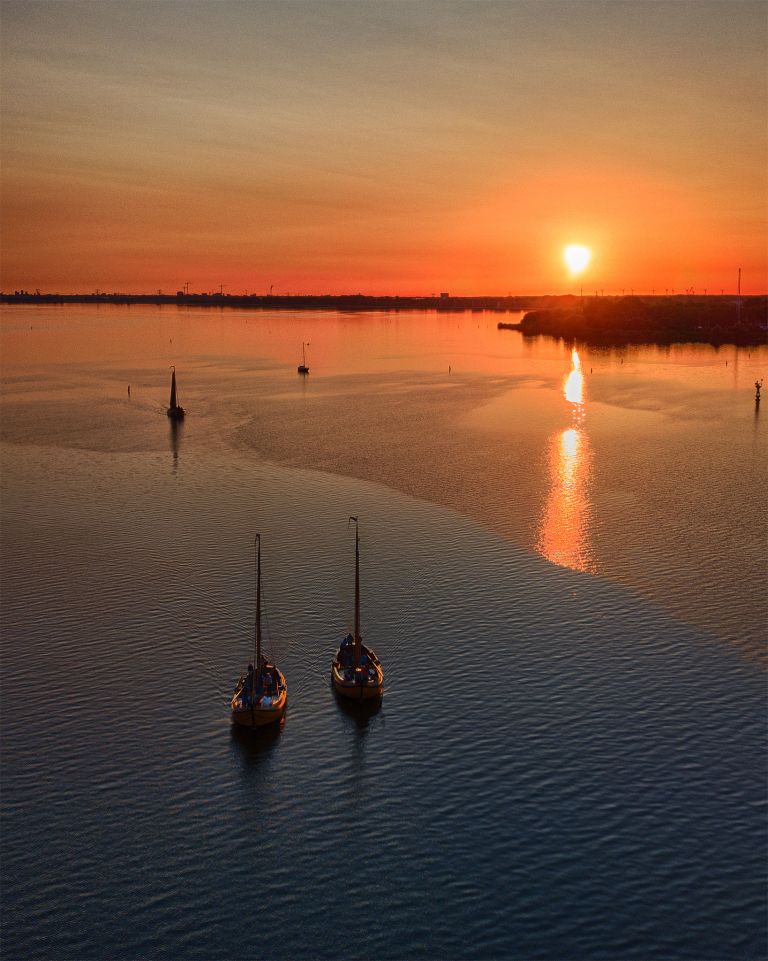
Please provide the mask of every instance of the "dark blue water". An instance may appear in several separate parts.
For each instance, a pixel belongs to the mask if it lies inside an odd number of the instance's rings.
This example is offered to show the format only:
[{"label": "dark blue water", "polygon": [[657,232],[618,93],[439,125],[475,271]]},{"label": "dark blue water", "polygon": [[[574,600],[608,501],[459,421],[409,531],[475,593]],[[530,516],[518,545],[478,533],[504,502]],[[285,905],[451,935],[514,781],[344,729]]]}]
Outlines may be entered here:
[{"label": "dark blue water", "polygon": [[[4,447],[2,483],[2,959],[460,958],[739,961],[766,956],[766,856],[765,674],[722,644],[615,584],[550,564],[456,514],[363,482],[269,465],[254,455],[185,450],[112,455],[33,446]],[[289,707],[283,728],[260,738],[236,735],[228,719],[228,697],[250,649],[253,626],[253,533],[261,531],[269,646],[289,681]],[[363,634],[385,663],[386,693],[379,713],[356,714],[338,704],[329,687],[330,657],[351,616],[354,539],[345,522],[351,512],[361,517]]]}]

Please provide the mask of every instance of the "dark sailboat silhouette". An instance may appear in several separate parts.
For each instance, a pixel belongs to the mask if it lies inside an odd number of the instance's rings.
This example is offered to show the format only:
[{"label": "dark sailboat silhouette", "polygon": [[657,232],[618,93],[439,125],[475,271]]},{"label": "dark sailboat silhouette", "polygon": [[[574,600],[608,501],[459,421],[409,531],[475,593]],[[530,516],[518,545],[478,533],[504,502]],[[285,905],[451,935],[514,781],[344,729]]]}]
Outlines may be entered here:
[{"label": "dark sailboat silhouette", "polygon": [[332,685],[339,696],[359,701],[381,697],[383,690],[383,671],[380,661],[372,649],[362,644],[360,629],[359,537],[358,517],[350,516],[349,521],[354,521],[356,526],[354,636],[348,634],[342,641],[332,664]]},{"label": "dark sailboat silhouette", "polygon": [[170,403],[167,412],[167,416],[173,420],[183,420],[185,416],[185,410],[177,403],[177,393],[175,367],[172,367],[172,373],[170,395]]},{"label": "dark sailboat silhouette", "polygon": [[262,654],[261,609],[261,569],[260,534],[255,537],[256,553],[256,609],[254,661],[249,663],[247,672],[241,675],[236,685],[231,701],[232,720],[237,725],[243,727],[260,727],[281,720],[285,712],[287,697],[287,687],[285,677],[274,664],[269,662]]},{"label": "dark sailboat silhouette", "polygon": [[302,363],[298,367],[298,373],[303,374],[309,374],[309,368],[306,364],[305,345],[306,344],[302,343]]}]

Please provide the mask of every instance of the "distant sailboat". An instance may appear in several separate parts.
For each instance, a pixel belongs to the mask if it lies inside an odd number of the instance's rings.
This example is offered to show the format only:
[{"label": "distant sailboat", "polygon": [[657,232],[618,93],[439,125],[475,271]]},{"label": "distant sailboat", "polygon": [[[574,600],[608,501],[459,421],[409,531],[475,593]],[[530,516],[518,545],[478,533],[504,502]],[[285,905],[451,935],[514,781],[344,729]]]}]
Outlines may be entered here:
[{"label": "distant sailboat", "polygon": [[240,676],[231,700],[232,719],[236,725],[246,727],[260,727],[280,720],[284,715],[287,699],[287,687],[284,675],[262,655],[261,630],[261,585],[260,534],[255,537],[256,551],[256,614],[255,637],[255,663],[249,663],[247,672]]},{"label": "distant sailboat", "polygon": [[167,412],[167,416],[173,420],[182,420],[185,416],[185,411],[182,407],[178,405],[177,398],[177,393],[175,367],[172,367],[172,373],[170,395],[170,403]]},{"label": "distant sailboat", "polygon": [[306,344],[302,343],[302,363],[298,367],[298,373],[303,374],[309,374],[309,368],[306,364],[305,345]]},{"label": "distant sailboat", "polygon": [[350,517],[350,521],[354,521],[356,526],[355,553],[355,595],[354,636],[349,634],[342,640],[338,651],[332,663],[332,683],[337,693],[343,697],[358,700],[367,700],[381,696],[383,691],[383,670],[380,662],[372,649],[363,645],[360,633],[359,541],[358,517]]}]

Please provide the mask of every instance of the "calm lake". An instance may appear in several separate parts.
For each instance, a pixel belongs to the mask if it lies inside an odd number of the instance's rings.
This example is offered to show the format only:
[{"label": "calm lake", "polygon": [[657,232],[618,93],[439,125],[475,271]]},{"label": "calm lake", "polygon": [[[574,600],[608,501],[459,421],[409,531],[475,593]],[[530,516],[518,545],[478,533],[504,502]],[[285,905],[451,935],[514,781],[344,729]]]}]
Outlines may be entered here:
[{"label": "calm lake", "polygon": [[[768,398],[756,408],[753,383],[768,374],[768,349],[687,345],[601,349],[497,330],[498,314],[285,312],[73,305],[5,307],[0,314],[2,501],[2,815],[0,899],[4,959],[308,958],[754,960],[766,956],[766,496]],[[253,537],[261,532],[267,646],[288,678],[289,706],[283,726],[256,738],[231,730],[227,700],[254,643]],[[380,709],[362,715],[341,706],[329,688],[330,659],[353,614],[354,539],[348,515],[360,518],[363,635],[385,665],[385,695]],[[172,363],[188,418],[174,429],[165,415]],[[297,375],[304,342],[310,375]]]}]

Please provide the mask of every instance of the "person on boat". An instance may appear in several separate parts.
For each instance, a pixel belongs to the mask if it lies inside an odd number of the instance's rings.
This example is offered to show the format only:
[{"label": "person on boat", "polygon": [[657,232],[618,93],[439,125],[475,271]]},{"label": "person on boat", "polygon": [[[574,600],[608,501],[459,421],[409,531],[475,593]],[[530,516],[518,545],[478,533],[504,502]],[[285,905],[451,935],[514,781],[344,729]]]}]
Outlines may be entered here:
[{"label": "person on boat", "polygon": [[340,659],[342,666],[348,667],[352,666],[354,653],[353,650],[353,639],[351,633],[342,639],[340,651],[341,655]]},{"label": "person on boat", "polygon": [[356,682],[362,685],[367,684],[368,678],[368,658],[365,653],[361,653],[360,660],[360,667],[356,677]]},{"label": "person on boat", "polygon": [[260,661],[258,673],[256,677],[257,691],[260,696],[268,692],[272,682],[271,666],[264,655],[262,655]]},{"label": "person on boat", "polygon": [[253,663],[248,663],[247,674],[243,680],[242,690],[241,695],[244,706],[248,706],[254,691],[254,672]]}]

